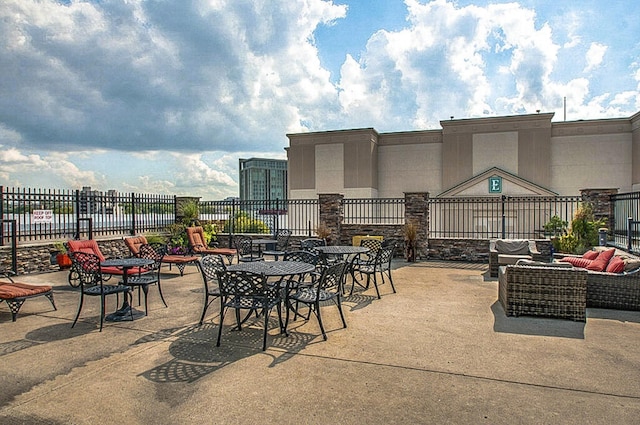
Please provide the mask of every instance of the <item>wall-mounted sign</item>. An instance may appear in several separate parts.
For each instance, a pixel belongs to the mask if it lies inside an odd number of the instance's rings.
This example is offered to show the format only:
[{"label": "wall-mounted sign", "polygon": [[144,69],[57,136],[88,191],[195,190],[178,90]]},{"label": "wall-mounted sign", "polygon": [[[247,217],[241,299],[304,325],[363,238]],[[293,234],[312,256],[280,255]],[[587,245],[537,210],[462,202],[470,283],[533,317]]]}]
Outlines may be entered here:
[{"label": "wall-mounted sign", "polygon": [[502,193],[502,177],[498,176],[491,176],[488,181],[489,185],[489,193]]},{"label": "wall-mounted sign", "polygon": [[53,211],[51,210],[33,210],[32,215],[32,223],[52,223],[53,221]]}]

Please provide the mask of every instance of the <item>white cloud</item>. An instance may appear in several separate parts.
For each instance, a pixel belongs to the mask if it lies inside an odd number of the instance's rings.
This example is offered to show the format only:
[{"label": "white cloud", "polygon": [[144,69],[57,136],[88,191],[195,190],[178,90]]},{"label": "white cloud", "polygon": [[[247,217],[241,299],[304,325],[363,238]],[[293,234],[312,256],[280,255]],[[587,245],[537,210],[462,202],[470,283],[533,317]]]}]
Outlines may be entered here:
[{"label": "white cloud", "polygon": [[[286,133],[372,126],[381,131],[438,128],[441,119],[551,111],[562,117],[562,100],[566,96],[569,120],[631,115],[640,108],[640,73],[638,63],[628,64],[619,59],[624,31],[592,31],[589,21],[598,11],[571,4],[557,11],[538,4],[535,10],[516,3],[477,2],[467,7],[447,0],[405,0],[407,25],[369,33],[365,50],[345,53],[338,83],[332,83],[329,70],[323,68],[315,38],[318,26],[328,26],[347,15],[347,7],[330,0],[182,0],[109,2],[36,0],[5,0],[0,3],[0,90],[0,176],[2,184],[39,183],[61,187],[95,186],[100,189],[201,196],[207,199],[237,195],[238,157],[285,157]],[[635,41],[638,22],[628,18],[624,22]],[[611,71],[625,69],[612,80]]]},{"label": "white cloud", "polygon": [[591,71],[597,67],[603,62],[604,56],[608,48],[608,47],[602,44],[594,42],[590,46],[586,54],[586,60],[587,64],[584,70],[585,73]]}]

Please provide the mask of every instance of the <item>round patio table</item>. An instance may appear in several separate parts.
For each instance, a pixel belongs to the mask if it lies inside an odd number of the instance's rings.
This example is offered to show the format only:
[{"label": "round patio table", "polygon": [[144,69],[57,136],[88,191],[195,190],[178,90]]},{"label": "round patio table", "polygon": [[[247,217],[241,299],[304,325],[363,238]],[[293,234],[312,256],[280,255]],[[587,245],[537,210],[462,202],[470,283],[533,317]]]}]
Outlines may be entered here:
[{"label": "round patio table", "polygon": [[226,270],[235,271],[244,271],[263,274],[270,277],[280,277],[308,273],[314,271],[316,267],[312,264],[295,261],[261,261],[257,262],[244,262],[228,266]]},{"label": "round patio table", "polygon": [[[127,286],[129,270],[135,267],[144,267],[152,264],[154,261],[151,259],[136,257],[132,257],[128,258],[118,258],[108,259],[100,263],[101,267],[116,267],[123,270],[122,280],[123,280],[122,284]],[[106,316],[104,320],[114,322],[135,320],[144,316],[144,312],[135,309],[130,305],[128,297],[125,294],[122,306],[119,310]]]}]

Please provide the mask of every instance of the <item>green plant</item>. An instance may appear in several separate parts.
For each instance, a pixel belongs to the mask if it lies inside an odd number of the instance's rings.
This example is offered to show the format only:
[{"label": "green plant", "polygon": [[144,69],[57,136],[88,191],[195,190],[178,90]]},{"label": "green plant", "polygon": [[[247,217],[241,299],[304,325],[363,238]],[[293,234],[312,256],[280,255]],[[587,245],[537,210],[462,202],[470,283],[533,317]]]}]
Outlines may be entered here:
[{"label": "green plant", "polygon": [[168,239],[164,236],[157,234],[149,234],[144,236],[149,244],[166,244]]},{"label": "green plant", "polygon": [[182,216],[182,223],[186,226],[200,225],[199,224],[198,220],[199,216],[199,204],[195,201],[191,200],[186,202],[181,206]]},{"label": "green plant", "polygon": [[209,245],[217,240],[217,227],[216,225],[211,223],[206,223],[208,224],[203,224],[203,232],[205,240],[208,246]]},{"label": "green plant", "polygon": [[559,236],[565,234],[567,230],[568,226],[568,221],[562,220],[559,216],[555,215],[543,226],[546,235],[547,234],[553,236]]},{"label": "green plant", "polygon": [[225,223],[225,232],[230,232],[229,226],[232,226],[233,233],[248,233],[265,234],[270,233],[269,227],[261,220],[253,218],[245,211],[241,211],[236,214],[233,219]]},{"label": "green plant", "polygon": [[588,203],[583,203],[576,212],[571,222],[571,227],[565,234],[558,237],[553,240],[554,249],[560,252],[564,252],[577,254],[581,254],[598,244],[598,229],[602,227],[606,226],[606,219],[595,219],[592,206]]},{"label": "green plant", "polygon": [[67,252],[66,245],[65,247],[64,243],[59,241],[60,242],[55,242],[53,245],[56,251],[57,251],[61,254],[66,254]]},{"label": "green plant", "polygon": [[186,234],[186,226],[182,223],[177,223],[169,225],[167,229],[169,233],[168,242],[168,246],[172,253],[178,253],[187,252],[188,248],[188,238]]}]

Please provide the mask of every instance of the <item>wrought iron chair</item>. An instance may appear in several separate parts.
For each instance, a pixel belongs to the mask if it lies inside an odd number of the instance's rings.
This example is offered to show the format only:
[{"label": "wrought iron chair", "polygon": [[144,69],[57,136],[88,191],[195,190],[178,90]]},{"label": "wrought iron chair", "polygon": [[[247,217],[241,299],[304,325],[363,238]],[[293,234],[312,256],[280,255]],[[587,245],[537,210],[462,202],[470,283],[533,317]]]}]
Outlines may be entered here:
[{"label": "wrought iron chair", "polygon": [[[71,260],[75,263],[79,278],[79,288],[80,298],[76,315],[72,324],[73,329],[78,319],[84,303],[84,296],[100,296],[100,333],[102,330],[104,319],[105,301],[107,296],[114,294],[119,295],[121,292],[125,296],[130,296],[131,290],[130,286],[104,284],[104,281],[100,264],[100,259],[97,255],[79,251],[75,251],[70,253]],[[133,321],[133,311],[131,308],[130,313]]]},{"label": "wrought iron chair", "polygon": [[243,262],[264,261],[264,257],[258,254],[253,248],[253,243],[251,238],[247,236],[236,236],[234,239],[235,247],[237,252],[238,258],[238,262]]},{"label": "wrought iron chair", "polygon": [[140,288],[144,294],[145,314],[146,316],[148,313],[148,289],[150,285],[157,285],[161,299],[165,307],[168,307],[163,295],[161,285],[161,272],[162,260],[165,254],[165,248],[160,245],[153,246],[148,244],[144,244],[139,247],[139,257],[153,260],[153,263],[147,267],[147,271],[134,276],[129,276],[126,284],[132,288],[137,287],[138,289],[138,305],[140,305]]},{"label": "wrought iron chair", "polygon": [[241,331],[244,320],[240,320],[240,310],[248,310],[247,319],[252,312],[264,314],[264,330],[262,351],[266,350],[269,319],[273,308],[277,308],[281,334],[285,332],[281,311],[281,292],[279,286],[268,283],[265,275],[248,272],[226,270],[217,272],[220,291],[221,306],[219,327],[216,346],[220,346],[222,328],[226,311],[230,308],[235,309],[238,330]]},{"label": "wrought iron chair", "polygon": [[385,273],[389,279],[389,280],[393,293],[397,293],[391,275],[391,262],[396,247],[392,245],[379,249],[376,255],[360,261],[352,263],[351,272],[353,283],[350,294],[352,294],[355,286],[358,281],[355,276],[356,272],[366,276],[367,280],[365,285],[361,285],[363,288],[368,289],[370,284],[371,278],[373,275],[373,281],[378,300],[381,298],[378,286],[377,274],[379,274],[382,280],[382,285],[385,281]]},{"label": "wrought iron chair", "polygon": [[276,261],[280,258],[278,257],[285,255],[285,254],[289,247],[289,242],[292,232],[288,229],[281,229],[276,232],[275,239],[278,241],[274,250],[266,250],[261,253],[265,255],[273,256]]},{"label": "wrought iron chair", "polygon": [[[324,341],[327,337],[322,320],[321,313],[321,303],[328,301],[333,301],[337,306],[343,325],[343,329],[347,327],[342,308],[342,288],[343,276],[347,266],[347,262],[338,262],[324,269],[319,279],[311,286],[299,288],[289,296],[290,300],[307,305],[310,309],[316,315]],[[285,332],[287,327],[289,318],[289,309],[287,309],[285,323]]]},{"label": "wrought iron chair", "polygon": [[217,273],[222,272],[226,270],[226,266],[221,255],[209,255],[201,258],[198,264],[199,269],[201,273],[204,285],[204,293],[205,293],[203,310],[199,323],[201,326],[202,324],[208,308],[213,301],[221,296]]},{"label": "wrought iron chair", "polygon": [[300,243],[300,249],[313,252],[317,254],[321,254],[315,248],[319,246],[326,246],[326,240],[322,238],[309,238],[302,240]]}]

